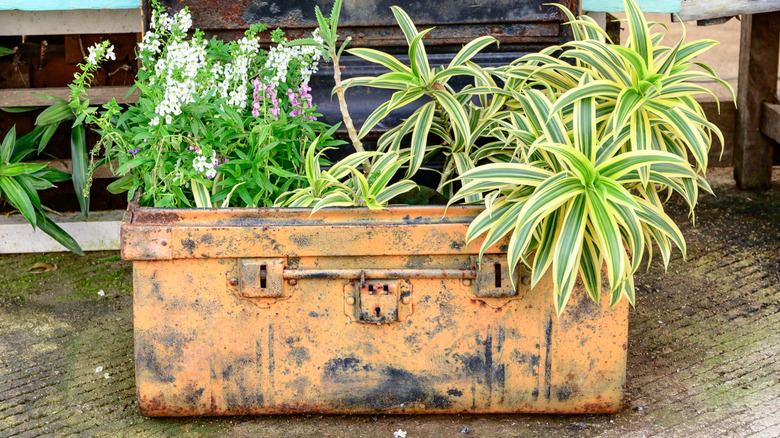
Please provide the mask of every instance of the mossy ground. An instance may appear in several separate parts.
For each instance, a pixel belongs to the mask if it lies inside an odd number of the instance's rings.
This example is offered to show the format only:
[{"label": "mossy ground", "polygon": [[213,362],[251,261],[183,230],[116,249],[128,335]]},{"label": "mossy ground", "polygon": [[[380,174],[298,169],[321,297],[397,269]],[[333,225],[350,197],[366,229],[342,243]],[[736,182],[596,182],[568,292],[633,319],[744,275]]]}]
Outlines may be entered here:
[{"label": "mossy ground", "polygon": [[[486,416],[307,416],[159,419],[139,417],[135,401],[132,330],[131,264],[108,260],[117,252],[91,253],[83,257],[62,253],[0,256],[0,436],[78,435],[89,436],[391,437],[398,428],[408,432],[407,437],[458,437],[467,426],[471,437],[645,437],[780,436],[780,315],[780,188],[760,194],[736,191],[727,170],[715,169],[710,176],[718,197],[702,196],[694,228],[687,219],[687,210],[679,199],[671,200],[671,209],[690,245],[687,262],[675,255],[666,273],[659,258],[636,277],[638,302],[630,317],[628,376],[624,409],[617,415],[544,416],[514,415]],[[36,262],[57,264],[58,270],[35,275],[25,271]]]}]

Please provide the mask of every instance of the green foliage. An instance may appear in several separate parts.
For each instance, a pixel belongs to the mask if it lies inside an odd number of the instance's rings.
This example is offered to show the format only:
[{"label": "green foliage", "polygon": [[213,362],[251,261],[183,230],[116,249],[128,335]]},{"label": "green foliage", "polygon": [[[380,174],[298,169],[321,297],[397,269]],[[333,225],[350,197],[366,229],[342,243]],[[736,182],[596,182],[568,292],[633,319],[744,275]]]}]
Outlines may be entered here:
[{"label": "green foliage", "polygon": [[[323,154],[328,148],[316,153],[319,137],[309,146],[305,162],[307,185],[282,195],[277,202],[277,206],[290,207],[312,207],[312,215],[321,208],[330,207],[367,207],[373,210],[381,209],[394,198],[416,188],[417,184],[406,178],[391,184],[391,181],[408,159],[400,158],[398,154],[393,152],[356,152],[334,164],[324,171],[319,164],[325,161]],[[371,172],[366,177],[358,168],[358,164],[370,160]]]},{"label": "green foliage", "polygon": [[0,144],[0,197],[21,213],[34,229],[38,227],[70,250],[78,254],[84,254],[76,241],[57,225],[48,219],[41,204],[38,191],[52,187],[54,182],[68,180],[68,175],[62,172],[46,168],[47,163],[26,163],[21,160],[35,152],[36,141],[43,133],[43,129],[38,128],[25,136],[17,138],[15,127],[12,127]]},{"label": "green foliage", "polygon": [[[663,195],[677,193],[689,204],[692,216],[700,188],[711,191],[701,174],[705,171],[712,135],[722,137],[718,129],[704,117],[701,107],[691,96],[709,91],[687,81],[697,78],[717,78],[708,66],[690,60],[714,44],[705,40],[684,44],[682,40],[673,47],[661,46],[663,34],[653,33],[633,0],[625,0],[630,36],[626,46],[613,45],[590,18],[569,16],[576,41],[523,57],[515,63],[489,72],[506,83],[503,88],[491,87],[475,91],[507,100],[491,133],[503,144],[477,156],[482,162],[460,175],[464,186],[449,204],[483,194],[486,210],[471,223],[466,238],[470,241],[485,234],[481,252],[510,235],[508,257],[512,271],[520,261],[532,268],[532,287],[551,267],[554,283],[554,303],[559,314],[563,311],[579,274],[592,300],[600,300],[602,266],[606,265],[611,303],[616,304],[623,297],[635,303],[633,277],[646,249],[651,257],[655,241],[667,266],[673,242],[686,255],[683,235],[663,210]],[[508,156],[500,151],[510,149],[508,162],[483,163],[492,156]],[[688,164],[688,153],[695,159],[695,165]],[[560,58],[551,55],[561,49]]]},{"label": "green foliage", "polygon": [[[308,80],[319,54],[288,43],[281,30],[272,31],[272,39],[279,44],[268,51],[260,49],[258,33],[266,29],[261,25],[252,26],[242,40],[226,42],[213,38],[208,41],[198,29],[188,34],[191,19],[186,8],[174,17],[168,17],[160,5],[153,1],[152,27],[137,48],[141,65],[135,86],[139,93],[139,102],[125,107],[110,101],[100,109],[90,106],[87,90],[99,65],[113,53],[107,41],[92,48],[73,84],[68,106],[76,116],[72,145],[75,154],[83,145],[76,129],[86,123],[101,135],[91,154],[92,168],[105,163],[121,178],[108,188],[113,192],[128,191],[128,199],[141,188],[141,204],[159,207],[270,206],[282,193],[299,187],[304,183],[303,168],[305,145],[321,134],[324,143],[333,144],[328,126],[316,120],[317,114],[308,91]],[[90,178],[74,161],[74,184],[87,195]],[[39,122],[55,123],[60,117],[59,110],[51,109]]]}]

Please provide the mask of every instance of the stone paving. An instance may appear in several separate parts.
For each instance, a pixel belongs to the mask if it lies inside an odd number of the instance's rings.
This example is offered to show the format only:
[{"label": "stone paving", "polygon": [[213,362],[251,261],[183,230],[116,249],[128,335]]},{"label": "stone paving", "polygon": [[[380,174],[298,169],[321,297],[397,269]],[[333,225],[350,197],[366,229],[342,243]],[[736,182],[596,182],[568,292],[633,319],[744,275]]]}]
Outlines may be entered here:
[{"label": "stone paving", "polygon": [[[408,438],[468,436],[485,437],[780,437],[780,212],[780,188],[762,194],[737,192],[727,168],[710,170],[717,197],[702,196],[693,228],[682,203],[673,198],[671,208],[687,239],[690,251],[686,262],[676,253],[666,274],[659,259],[636,277],[638,302],[630,317],[628,378],[623,411],[615,415],[551,416],[547,415],[447,416],[309,416],[155,419],[140,417],[137,410],[133,380],[131,270],[129,263],[116,260],[117,253],[89,253],[85,258],[62,253],[0,256],[0,437],[79,436],[390,437],[402,429]],[[58,269],[36,275],[25,271],[37,262],[56,264]]]}]

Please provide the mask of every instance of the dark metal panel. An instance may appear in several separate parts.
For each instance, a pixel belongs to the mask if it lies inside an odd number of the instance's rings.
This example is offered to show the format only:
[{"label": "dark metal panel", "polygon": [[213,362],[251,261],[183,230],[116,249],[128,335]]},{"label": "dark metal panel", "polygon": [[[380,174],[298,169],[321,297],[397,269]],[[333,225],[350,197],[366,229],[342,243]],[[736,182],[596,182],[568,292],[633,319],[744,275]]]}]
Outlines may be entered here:
[{"label": "dark metal panel", "polygon": [[[404,41],[389,7],[395,4],[403,8],[419,27],[437,27],[425,41],[430,45],[442,45],[463,44],[478,35],[493,34],[503,43],[522,43],[545,44],[566,39],[565,32],[560,31],[565,16],[547,0],[477,0],[459,1],[437,0],[425,1],[399,0],[348,0],[344,2],[340,23],[343,36],[353,36],[356,45],[381,46],[403,45]],[[193,14],[193,26],[204,30],[223,32],[245,29],[254,23],[264,23],[270,28],[279,27],[286,30],[294,38],[317,26],[313,7],[318,4],[327,16],[334,2],[302,0],[294,2],[278,1],[235,1],[223,0],[193,1],[162,0],[162,4],[171,11],[178,11],[187,5]],[[578,10],[578,3],[574,0],[558,0],[572,10]]]}]

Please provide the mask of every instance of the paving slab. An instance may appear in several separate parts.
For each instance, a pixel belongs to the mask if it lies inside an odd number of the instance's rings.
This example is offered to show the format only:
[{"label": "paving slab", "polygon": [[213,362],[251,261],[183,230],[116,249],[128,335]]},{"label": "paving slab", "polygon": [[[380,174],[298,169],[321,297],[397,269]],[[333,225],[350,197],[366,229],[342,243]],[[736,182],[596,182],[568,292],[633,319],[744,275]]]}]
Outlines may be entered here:
[{"label": "paving slab", "polygon": [[[780,437],[780,210],[780,171],[776,170],[774,190],[763,193],[737,192],[729,169],[711,169],[710,174],[717,197],[703,194],[696,212],[696,227],[688,219],[688,212],[681,200],[672,197],[670,207],[688,242],[688,260],[675,253],[666,272],[658,255],[636,278],[638,302],[630,317],[629,348],[626,395],[622,411],[614,415],[537,415],[349,416],[313,415],[210,418],[145,418],[138,414],[134,389],[131,264],[118,260],[118,252],[94,252],[82,257],[64,253],[0,255],[0,437],[72,436],[147,437],[169,436],[290,437],[394,437],[394,431],[405,430],[407,438],[420,437]],[[58,268],[37,275],[26,271],[37,262]]]}]

